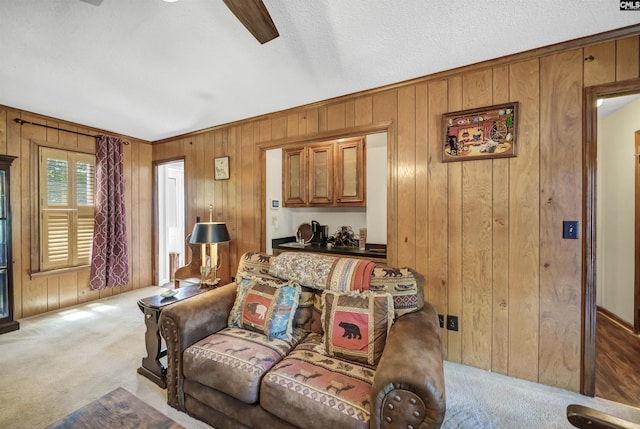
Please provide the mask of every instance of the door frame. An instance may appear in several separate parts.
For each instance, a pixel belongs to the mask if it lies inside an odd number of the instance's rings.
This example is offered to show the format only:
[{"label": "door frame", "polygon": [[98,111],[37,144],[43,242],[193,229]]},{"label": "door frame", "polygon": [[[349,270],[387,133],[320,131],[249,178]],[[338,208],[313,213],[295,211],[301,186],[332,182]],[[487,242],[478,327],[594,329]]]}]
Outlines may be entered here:
[{"label": "door frame", "polygon": [[637,335],[640,334],[640,247],[640,130],[636,130],[634,133],[635,159],[636,157],[635,168],[635,187],[634,191],[635,197],[635,213],[634,218],[635,222],[634,229],[635,244],[634,267],[634,314],[633,333]]},{"label": "door frame", "polygon": [[583,285],[583,307],[581,383],[581,393],[590,396],[595,396],[595,366],[596,344],[596,227],[597,141],[597,99],[602,98],[609,98],[640,93],[640,79],[632,79],[624,81],[584,88],[583,121],[584,142],[583,151]]},{"label": "door frame", "polygon": [[[152,266],[152,278],[153,284],[157,285],[159,282],[159,256],[158,252],[159,232],[159,206],[158,183],[158,167],[161,165],[178,161],[183,161],[185,168],[185,178],[186,176],[186,160],[185,156],[152,161],[152,169],[153,173],[152,184],[153,188],[152,193],[152,247],[153,251]],[[186,203],[185,206],[185,231],[187,226],[186,223]],[[187,185],[185,179],[185,196],[187,192]],[[185,243],[185,252],[187,252],[186,245]]]}]

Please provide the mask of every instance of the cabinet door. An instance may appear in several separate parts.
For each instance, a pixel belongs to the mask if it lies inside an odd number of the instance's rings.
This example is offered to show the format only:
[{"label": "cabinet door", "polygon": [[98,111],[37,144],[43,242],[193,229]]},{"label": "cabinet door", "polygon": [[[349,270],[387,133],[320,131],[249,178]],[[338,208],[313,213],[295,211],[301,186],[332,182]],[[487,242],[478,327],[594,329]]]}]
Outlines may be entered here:
[{"label": "cabinet door", "polygon": [[310,205],[331,205],[333,202],[333,187],[334,176],[333,172],[334,166],[334,145],[330,143],[329,144],[313,145],[308,148],[309,184],[309,198],[308,200]]},{"label": "cabinet door", "polygon": [[306,205],[306,191],[307,187],[306,174],[306,152],[304,147],[290,148],[283,150],[283,206],[293,207]]},{"label": "cabinet door", "polygon": [[365,187],[366,173],[365,163],[364,138],[359,138],[340,142],[337,143],[336,188],[336,200],[338,205],[349,205],[362,206],[366,205]]}]

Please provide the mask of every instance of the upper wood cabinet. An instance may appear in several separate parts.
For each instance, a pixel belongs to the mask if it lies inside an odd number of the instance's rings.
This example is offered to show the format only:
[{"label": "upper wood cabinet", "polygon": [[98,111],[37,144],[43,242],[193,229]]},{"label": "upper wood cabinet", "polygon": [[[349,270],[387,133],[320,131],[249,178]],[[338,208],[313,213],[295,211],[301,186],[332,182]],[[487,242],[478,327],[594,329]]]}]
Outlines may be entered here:
[{"label": "upper wood cabinet", "polygon": [[356,139],[358,140],[340,141],[336,144],[337,162],[338,170],[336,176],[336,200],[338,204],[360,204],[364,205],[365,199],[365,183],[366,179],[364,157],[364,139]]},{"label": "upper wood cabinet", "polygon": [[365,137],[357,137],[313,144],[291,148],[284,148],[283,153],[283,206],[288,207],[366,206],[366,194]]},{"label": "upper wood cabinet", "polygon": [[291,148],[283,150],[283,205],[291,207],[305,206],[307,202],[307,196],[306,159],[307,151],[305,147],[299,147],[297,148]]},{"label": "upper wood cabinet", "polygon": [[330,143],[326,144],[319,144],[308,147],[309,195],[308,201],[310,205],[321,205],[332,204],[334,200],[334,145]]}]

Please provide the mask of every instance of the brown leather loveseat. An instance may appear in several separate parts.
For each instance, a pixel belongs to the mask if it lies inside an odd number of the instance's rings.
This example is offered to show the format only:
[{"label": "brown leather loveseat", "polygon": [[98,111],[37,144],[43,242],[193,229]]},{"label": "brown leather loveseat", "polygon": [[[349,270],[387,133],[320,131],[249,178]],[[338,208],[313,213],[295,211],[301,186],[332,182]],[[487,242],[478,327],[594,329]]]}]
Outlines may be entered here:
[{"label": "brown leather loveseat", "polygon": [[168,404],[218,428],[440,428],[445,414],[444,373],[438,319],[434,308],[423,300],[423,277],[410,269],[380,266],[368,261],[326,256],[303,252],[284,253],[276,257],[251,251],[242,257],[235,282],[167,307],[160,317],[161,332],[167,344],[168,370]]}]

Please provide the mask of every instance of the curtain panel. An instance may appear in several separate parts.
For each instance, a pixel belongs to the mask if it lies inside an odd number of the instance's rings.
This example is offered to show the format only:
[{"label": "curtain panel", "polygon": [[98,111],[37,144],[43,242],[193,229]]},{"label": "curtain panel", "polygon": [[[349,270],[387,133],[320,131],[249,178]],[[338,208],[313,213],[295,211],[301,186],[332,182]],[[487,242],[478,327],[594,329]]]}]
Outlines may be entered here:
[{"label": "curtain panel", "polygon": [[116,137],[102,136],[96,136],[96,183],[94,233],[91,264],[90,287],[93,290],[125,285],[129,283],[129,272],[125,208],[125,190],[124,185],[122,140]]}]

